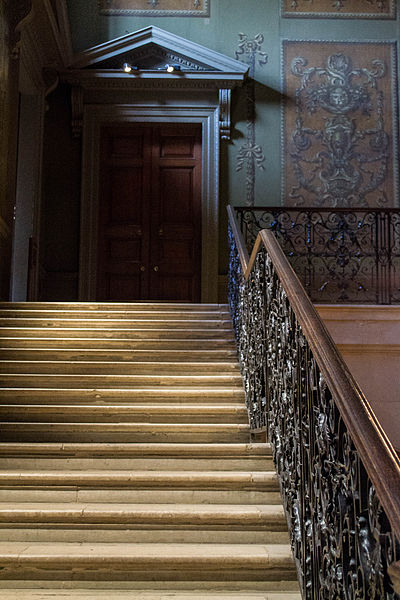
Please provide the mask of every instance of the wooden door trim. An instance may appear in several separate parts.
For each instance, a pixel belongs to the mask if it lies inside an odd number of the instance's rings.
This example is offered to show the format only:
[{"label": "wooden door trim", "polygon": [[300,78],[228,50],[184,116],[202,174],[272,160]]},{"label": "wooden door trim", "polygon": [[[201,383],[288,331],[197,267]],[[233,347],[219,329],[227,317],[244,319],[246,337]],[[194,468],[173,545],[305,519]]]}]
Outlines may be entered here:
[{"label": "wooden door trim", "polygon": [[86,105],[84,117],[82,171],[81,216],[80,264],[79,283],[79,300],[84,301],[92,301],[96,299],[97,240],[99,199],[100,139],[102,125],[130,123],[198,123],[202,125],[202,257],[201,296],[202,302],[218,302],[218,238],[219,134],[219,107],[177,105],[167,107],[151,106],[135,107],[124,105]]}]

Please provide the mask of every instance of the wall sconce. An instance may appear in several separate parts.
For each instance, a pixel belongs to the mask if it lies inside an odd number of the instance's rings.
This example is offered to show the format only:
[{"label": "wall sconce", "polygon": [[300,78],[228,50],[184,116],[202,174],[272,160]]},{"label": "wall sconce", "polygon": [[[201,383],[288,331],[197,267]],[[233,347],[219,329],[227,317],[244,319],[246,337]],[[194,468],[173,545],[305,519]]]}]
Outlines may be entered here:
[{"label": "wall sconce", "polygon": [[125,73],[130,73],[133,71],[138,71],[138,67],[137,66],[133,66],[128,63],[124,63],[123,65],[123,69]]},{"label": "wall sconce", "polygon": [[166,66],[166,70],[168,73],[172,73],[176,71],[181,71],[181,66],[176,64],[170,64],[172,65],[167,64]]}]

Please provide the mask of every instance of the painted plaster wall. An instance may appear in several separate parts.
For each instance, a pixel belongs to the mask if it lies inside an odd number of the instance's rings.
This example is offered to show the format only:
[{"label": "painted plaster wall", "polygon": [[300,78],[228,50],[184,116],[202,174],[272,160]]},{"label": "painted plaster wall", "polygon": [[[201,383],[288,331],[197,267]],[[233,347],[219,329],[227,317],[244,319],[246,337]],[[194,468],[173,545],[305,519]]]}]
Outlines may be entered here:
[{"label": "painted plaster wall", "polygon": [[[100,16],[97,0],[68,0],[68,6],[74,51],[78,52],[145,27],[151,24],[230,56],[248,62],[250,57],[246,52],[246,42],[255,40],[254,89],[249,89],[250,94],[255,93],[254,130],[249,127],[249,106],[244,89],[235,91],[233,97],[233,118],[232,141],[221,143],[220,184],[220,243],[219,248],[220,300],[224,302],[226,290],[227,250],[226,235],[227,225],[226,204],[243,205],[251,198],[255,205],[281,205],[281,174],[283,170],[281,148],[282,125],[281,92],[281,59],[282,39],[299,40],[379,41],[398,40],[400,31],[400,16],[396,20],[360,19],[323,19],[281,18],[280,0],[210,0],[210,18],[170,17],[149,18],[143,17]],[[71,136],[69,98],[64,89],[48,96],[49,111],[46,116],[46,130],[44,166],[45,177],[43,195],[45,221],[42,234],[45,251],[44,267],[46,273],[42,296],[46,300],[74,299],[78,274],[80,178],[80,146]],[[257,150],[252,168],[245,155],[241,164],[250,132]]]},{"label": "painted plaster wall", "polygon": [[352,374],[362,389],[397,451],[400,451],[400,374],[399,370],[400,348],[400,306],[391,306],[325,305],[318,305],[317,309],[328,330],[339,349]]},{"label": "painted plaster wall", "polygon": [[[281,18],[280,0],[211,0],[210,18],[170,17],[149,18],[141,17],[100,16],[96,0],[68,0],[74,50],[79,51],[152,24],[199,43],[232,57],[240,50],[240,33],[252,40],[261,34],[264,39],[258,46],[255,58],[255,93],[256,97],[255,144],[260,147],[259,158],[255,162],[254,204],[276,205],[281,203],[281,46],[283,39],[356,41],[385,40],[398,40],[400,31],[399,14],[397,20],[361,19]],[[222,152],[221,190],[222,206],[229,201],[235,205],[245,204],[250,184],[246,180],[247,161],[238,171],[241,147],[246,143],[246,98],[243,92],[235,92],[233,103],[233,140]],[[239,59],[245,61],[249,59],[249,54],[239,54]],[[267,54],[268,62],[263,64],[263,53]]]}]

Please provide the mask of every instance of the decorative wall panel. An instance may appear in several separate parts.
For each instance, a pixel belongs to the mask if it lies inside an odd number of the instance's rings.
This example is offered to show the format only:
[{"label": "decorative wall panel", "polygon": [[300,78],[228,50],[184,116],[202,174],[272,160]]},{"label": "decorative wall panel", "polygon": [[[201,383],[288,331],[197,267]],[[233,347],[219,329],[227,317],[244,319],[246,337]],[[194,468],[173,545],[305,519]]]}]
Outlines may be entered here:
[{"label": "decorative wall panel", "polygon": [[99,0],[100,13],[104,15],[137,16],[148,16],[152,17],[167,16],[209,17],[209,6],[210,0]]},{"label": "decorative wall panel", "polygon": [[398,150],[397,145],[398,135],[396,63],[396,44],[390,42],[362,43],[283,41],[283,93],[285,98],[283,121],[283,203],[292,205],[350,207],[398,206]]},{"label": "decorative wall panel", "polygon": [[396,12],[395,0],[282,0],[282,16],[287,17],[335,18],[395,18]]}]

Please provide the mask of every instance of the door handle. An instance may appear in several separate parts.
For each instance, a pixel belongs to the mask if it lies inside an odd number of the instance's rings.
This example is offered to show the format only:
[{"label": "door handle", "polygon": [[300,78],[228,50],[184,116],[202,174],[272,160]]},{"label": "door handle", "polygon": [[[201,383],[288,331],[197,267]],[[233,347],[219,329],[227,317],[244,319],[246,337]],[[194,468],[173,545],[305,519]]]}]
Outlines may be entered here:
[{"label": "door handle", "polygon": [[157,272],[159,271],[159,267],[158,266],[154,266],[153,269],[156,273]]},{"label": "door handle", "polygon": [[161,237],[163,234],[163,229],[161,226],[158,231],[158,233]]},{"label": "door handle", "polygon": [[143,264],[140,268],[140,271],[143,272],[144,272],[146,268],[145,267]]}]

